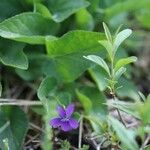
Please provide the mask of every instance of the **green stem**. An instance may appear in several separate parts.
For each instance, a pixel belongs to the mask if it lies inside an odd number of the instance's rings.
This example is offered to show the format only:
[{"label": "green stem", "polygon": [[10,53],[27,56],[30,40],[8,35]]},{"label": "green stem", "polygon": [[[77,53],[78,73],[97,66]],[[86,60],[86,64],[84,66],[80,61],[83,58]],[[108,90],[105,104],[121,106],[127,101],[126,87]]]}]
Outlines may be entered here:
[{"label": "green stem", "polygon": [[[113,54],[113,56],[111,60],[111,82],[112,80],[111,87],[111,93],[113,97],[114,102],[116,100],[115,91],[115,86],[114,81],[115,83],[114,74],[114,62],[115,54]],[[116,108],[118,115],[120,119],[120,120],[125,127],[126,127],[126,125],[124,121],[118,108]]]}]

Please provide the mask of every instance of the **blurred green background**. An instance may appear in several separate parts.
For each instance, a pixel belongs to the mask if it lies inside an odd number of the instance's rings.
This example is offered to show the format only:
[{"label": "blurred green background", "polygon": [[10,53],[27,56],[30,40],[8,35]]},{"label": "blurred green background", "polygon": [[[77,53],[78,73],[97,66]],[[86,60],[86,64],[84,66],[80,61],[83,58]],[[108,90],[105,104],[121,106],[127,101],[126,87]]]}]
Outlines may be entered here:
[{"label": "blurred green background", "polygon": [[[38,103],[37,90],[42,80],[47,76],[54,77],[57,82],[57,92],[55,91],[59,98],[65,101],[65,104],[67,99],[77,100],[76,89],[91,86],[93,91],[98,91],[92,94],[98,99],[97,94],[100,90],[100,99],[109,91],[106,90],[107,84],[105,80],[106,74],[102,68],[97,68],[97,66],[91,68],[92,64],[82,58],[83,55],[97,53],[105,58],[106,57],[101,46],[99,48],[97,42],[99,38],[104,38],[103,34],[99,35],[97,32],[103,32],[102,22],[105,22],[109,27],[113,34],[121,24],[121,29],[128,28],[132,29],[133,33],[120,48],[119,52],[117,54],[117,58],[136,55],[138,60],[135,64],[128,67],[127,72],[120,80],[120,85],[124,86],[117,90],[118,97],[124,100],[131,101],[139,101],[140,97],[137,91],[141,91],[146,97],[150,92],[150,33],[150,0],[0,0],[0,78],[1,82],[0,87],[1,101],[8,103],[13,102],[12,100],[21,99],[30,101],[36,99]],[[0,147],[4,148],[4,144],[1,140],[10,135],[10,145],[12,146],[12,150],[20,150],[22,145],[24,138],[27,144],[23,146],[25,147],[31,144],[27,142],[30,136],[39,134],[39,130],[43,130],[42,120],[47,120],[41,107],[31,107],[23,106],[23,110],[27,113],[25,114],[18,106],[1,106],[0,121],[0,127],[3,126],[9,129],[3,133],[0,128]],[[51,111],[48,117],[53,116],[55,107],[55,101],[52,101],[50,105]],[[83,93],[89,93],[90,89],[85,88]],[[98,109],[101,108],[101,112],[103,112],[103,106],[100,104]],[[102,54],[97,51],[100,49],[102,50]],[[47,149],[43,143],[43,149]],[[38,124],[38,127],[32,123]],[[3,101],[7,99],[9,101]]]}]

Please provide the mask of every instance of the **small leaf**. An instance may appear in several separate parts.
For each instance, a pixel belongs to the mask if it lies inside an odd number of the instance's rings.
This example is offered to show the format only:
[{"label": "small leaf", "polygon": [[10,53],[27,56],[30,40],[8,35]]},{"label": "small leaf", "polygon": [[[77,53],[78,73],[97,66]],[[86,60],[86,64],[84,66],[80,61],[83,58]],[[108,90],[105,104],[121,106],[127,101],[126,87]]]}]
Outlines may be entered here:
[{"label": "small leaf", "polygon": [[130,63],[137,61],[137,58],[134,56],[130,56],[132,57],[123,58],[117,61],[117,63],[115,65],[115,71],[116,71],[122,67]]},{"label": "small leaf", "polygon": [[118,48],[123,41],[131,35],[132,31],[131,29],[126,29],[118,33],[115,39],[114,44],[114,49],[116,52]]},{"label": "small leaf", "polygon": [[112,43],[112,39],[111,34],[108,27],[107,26],[103,21],[103,26],[105,33],[106,36],[108,41],[111,43]]},{"label": "small leaf", "polygon": [[125,74],[126,68],[122,67],[118,69],[115,73],[115,80],[118,80],[121,76],[124,72]]},{"label": "small leaf", "polygon": [[110,59],[114,56],[112,56],[112,51],[113,47],[111,43],[110,42],[105,40],[100,40],[102,41],[97,41],[103,46],[104,46],[107,51],[109,55]]},{"label": "small leaf", "polygon": [[135,138],[135,137],[134,133],[130,130],[125,128],[118,120],[110,116],[109,117],[109,118],[111,122],[112,126],[116,133],[118,137],[122,143],[125,147],[131,150],[135,150],[139,149],[139,148],[134,138]]},{"label": "small leaf", "polygon": [[50,92],[51,94],[52,90],[54,90],[57,84],[56,85],[56,80],[54,78],[50,77],[46,77],[42,82],[40,85],[39,89],[38,87],[38,92],[37,93],[38,97],[43,104],[44,106],[46,102],[48,99],[49,101]]},{"label": "small leaf", "polygon": [[94,62],[102,67],[108,74],[109,76],[110,74],[110,72],[108,67],[106,63],[101,57],[94,55],[87,55],[89,56],[85,56],[83,57]]}]

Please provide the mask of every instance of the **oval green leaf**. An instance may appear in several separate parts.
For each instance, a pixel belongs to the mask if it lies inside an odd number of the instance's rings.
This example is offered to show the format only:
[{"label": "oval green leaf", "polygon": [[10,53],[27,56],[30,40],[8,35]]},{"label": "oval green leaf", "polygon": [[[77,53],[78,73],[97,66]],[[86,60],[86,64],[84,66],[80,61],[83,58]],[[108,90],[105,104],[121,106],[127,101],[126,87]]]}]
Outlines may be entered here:
[{"label": "oval green leaf", "polygon": [[101,66],[108,74],[109,76],[110,74],[110,72],[108,67],[106,63],[101,57],[94,55],[87,55],[89,56],[84,56],[84,58],[85,58],[92,61],[97,64]]},{"label": "oval green leaf", "polygon": [[133,56],[125,58],[123,58],[117,61],[117,63],[115,65],[115,71],[119,70],[120,68],[130,63],[137,61],[137,57]]}]

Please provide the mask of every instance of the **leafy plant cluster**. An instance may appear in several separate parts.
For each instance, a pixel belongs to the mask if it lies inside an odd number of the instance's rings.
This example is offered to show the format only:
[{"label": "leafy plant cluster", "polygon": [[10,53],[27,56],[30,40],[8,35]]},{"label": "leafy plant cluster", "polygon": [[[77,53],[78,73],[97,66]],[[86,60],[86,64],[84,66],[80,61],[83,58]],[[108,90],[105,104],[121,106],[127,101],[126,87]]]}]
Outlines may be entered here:
[{"label": "leafy plant cluster", "polygon": [[[150,96],[143,89],[140,93],[134,81],[133,76],[140,80],[143,75],[140,69],[135,67],[135,63],[141,62],[134,55],[138,55],[141,48],[146,49],[146,40],[143,43],[143,39],[148,39],[147,32],[149,32],[150,26],[149,16],[150,14],[150,0],[123,0],[111,1],[107,0],[103,1],[95,0],[20,0],[0,0],[0,60],[1,70],[0,95],[2,98],[0,100],[0,149],[21,150],[25,145],[24,143],[27,139],[32,120],[31,114],[35,114],[41,117],[39,122],[42,133],[40,133],[40,147],[44,150],[58,149],[57,147],[64,150],[75,148],[82,150],[93,149],[116,149],[131,150],[146,149],[148,146],[150,130],[149,125],[150,121],[149,117],[150,111]],[[76,134],[79,136],[78,143],[71,143],[68,138],[64,139],[57,137],[62,131],[52,129],[49,124],[50,119],[57,116],[55,109],[59,105],[66,107],[72,103],[76,104],[76,111],[73,116],[79,121],[79,129],[66,133],[72,138]],[[32,102],[40,107],[30,106],[30,113],[25,113],[21,107],[12,105],[20,105],[29,104]],[[145,80],[148,80],[149,71],[147,66],[144,76],[146,76]],[[19,89],[24,88],[20,91],[14,89],[19,79]],[[121,30],[126,27],[133,27],[133,35],[131,29],[127,29]],[[84,142],[84,138],[87,138],[90,133],[89,141]],[[121,23],[125,26],[121,26],[114,32]],[[13,90],[16,92],[13,98]],[[59,141],[54,141],[56,137]],[[25,101],[19,100],[20,99],[25,99]],[[107,22],[108,26],[103,22]],[[134,63],[130,65],[127,64]]]}]

